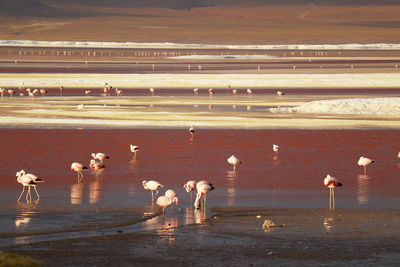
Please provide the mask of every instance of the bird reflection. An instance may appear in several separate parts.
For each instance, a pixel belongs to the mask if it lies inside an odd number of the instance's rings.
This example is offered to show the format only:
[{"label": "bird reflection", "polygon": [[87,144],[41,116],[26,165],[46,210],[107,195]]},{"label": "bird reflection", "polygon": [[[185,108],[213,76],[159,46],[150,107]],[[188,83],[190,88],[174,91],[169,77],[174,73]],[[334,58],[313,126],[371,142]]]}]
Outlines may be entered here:
[{"label": "bird reflection", "polygon": [[237,171],[227,171],[227,204],[230,206],[234,205],[235,203],[236,192],[235,183],[237,179],[239,176]]},{"label": "bird reflection", "polygon": [[82,203],[83,195],[83,184],[82,182],[78,182],[78,183],[71,185],[71,204],[80,204]]},{"label": "bird reflection", "polygon": [[99,179],[95,179],[97,180],[91,182],[89,185],[89,202],[92,204],[99,202],[102,198],[103,185],[102,184]]},{"label": "bird reflection", "polygon": [[332,217],[328,217],[324,218],[324,223],[323,221],[324,227],[328,232],[332,230],[335,226],[335,219]]},{"label": "bird reflection", "polygon": [[369,182],[370,178],[369,175],[365,174],[360,174],[362,175],[358,175],[357,180],[357,195],[358,203],[361,204],[366,204],[368,201]]},{"label": "bird reflection", "polygon": [[206,210],[204,209],[197,209],[194,211],[195,221],[197,224],[201,224],[205,222],[206,220]]},{"label": "bird reflection", "polygon": [[31,220],[32,216],[34,216],[36,213],[33,211],[29,210],[27,211],[23,211],[18,215],[17,216],[15,220],[15,226],[18,228],[23,228],[27,227]]}]

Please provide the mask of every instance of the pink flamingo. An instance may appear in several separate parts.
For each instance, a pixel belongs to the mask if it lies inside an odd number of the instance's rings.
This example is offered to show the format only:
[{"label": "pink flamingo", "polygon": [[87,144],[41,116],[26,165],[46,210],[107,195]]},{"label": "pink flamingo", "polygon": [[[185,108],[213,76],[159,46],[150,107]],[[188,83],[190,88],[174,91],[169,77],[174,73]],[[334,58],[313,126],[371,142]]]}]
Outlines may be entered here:
[{"label": "pink flamingo", "polygon": [[178,205],[179,200],[176,196],[171,199],[170,197],[165,196],[161,196],[157,199],[156,204],[162,207],[162,209],[163,219],[165,216],[165,209],[169,206],[174,202]]},{"label": "pink flamingo", "polygon": [[84,94],[87,96],[89,96],[91,92],[90,90],[85,90]]},{"label": "pink flamingo", "polygon": [[40,92],[42,96],[46,95],[47,94],[47,90],[43,89],[40,89]]},{"label": "pink flamingo", "polygon": [[89,169],[87,167],[82,164],[77,162],[73,162],[71,165],[71,170],[77,172],[78,174],[78,182],[80,182],[81,181],[83,177],[83,173],[81,172],[85,169]]},{"label": "pink flamingo", "polygon": [[247,94],[250,94],[248,95],[252,94],[252,91],[249,87],[247,90]]},{"label": "pink flamingo", "polygon": [[133,159],[136,159],[137,153],[139,150],[139,146],[130,144],[130,149],[133,154]]},{"label": "pink flamingo", "polygon": [[189,129],[190,134],[193,136],[195,131],[193,125],[191,125],[191,127]]},{"label": "pink flamingo", "polygon": [[150,88],[149,90],[152,95],[154,95],[155,89],[154,88]]},{"label": "pink flamingo", "polygon": [[338,181],[339,180],[334,177],[333,177],[328,174],[325,178],[324,181],[324,185],[330,189],[330,195],[329,206],[332,211],[335,207],[334,192],[334,188],[342,186],[342,183]]},{"label": "pink flamingo", "polygon": [[233,155],[227,159],[228,163],[232,165],[233,165],[234,171],[236,170],[236,165],[237,167],[240,163],[241,165],[241,161],[235,156]]},{"label": "pink flamingo", "polygon": [[95,159],[91,159],[90,162],[90,168],[97,171],[102,169],[105,168],[105,165],[101,164],[103,163],[97,162]]},{"label": "pink flamingo", "polygon": [[277,91],[277,95],[279,96],[283,96],[285,94],[281,91]]},{"label": "pink flamingo", "polygon": [[122,94],[122,90],[116,89],[115,88],[115,92],[117,96],[121,96]]},{"label": "pink flamingo", "polygon": [[208,193],[214,189],[213,185],[210,182],[203,180],[201,181],[200,181],[196,184],[197,194],[196,199],[194,205],[195,208],[198,209],[200,208],[200,201],[203,196],[203,209],[205,209],[206,203],[206,197]]},{"label": "pink flamingo", "polygon": [[364,168],[364,174],[366,174],[366,166],[369,165],[375,161],[371,159],[366,157],[361,156],[358,161],[358,165],[361,166],[365,167]]},{"label": "pink flamingo", "polygon": [[3,99],[3,96],[6,91],[4,88],[0,88],[1,99],[2,97]]},{"label": "pink flamingo", "polygon": [[[154,199],[155,197],[158,193],[158,188],[162,187],[164,186],[160,183],[156,181],[150,180],[151,181],[144,180],[143,179],[142,184],[145,190],[151,190],[152,196],[152,203],[154,203]],[[153,191],[156,191],[156,193],[155,195]]]},{"label": "pink flamingo", "polygon": [[7,91],[11,98],[15,93],[15,91],[11,89],[10,89]]},{"label": "pink flamingo", "polygon": [[193,90],[196,95],[200,94],[199,93],[199,89],[198,88],[194,88]]},{"label": "pink flamingo", "polygon": [[214,91],[211,87],[208,91],[211,97],[214,93]]},{"label": "pink flamingo", "polygon": [[192,202],[192,191],[195,189],[196,185],[196,181],[192,180],[190,180],[185,183],[181,185],[185,188],[186,192],[190,193],[191,199],[191,204]]},{"label": "pink flamingo", "polygon": [[37,182],[34,181],[34,178],[35,179],[39,181],[41,180],[36,176],[32,174],[30,174],[26,175],[24,171],[22,170],[24,172],[20,172],[22,171],[16,173],[18,183],[22,184],[23,185],[23,189],[17,201],[20,202],[20,198],[21,198],[24,192],[25,187],[28,186],[28,191],[26,195],[26,199],[28,203],[31,203],[32,202],[31,191],[31,187],[33,187],[36,193],[38,198],[36,199],[39,200],[40,198],[36,188]]},{"label": "pink flamingo", "polygon": [[[170,199],[174,199],[177,195],[174,190],[170,189],[168,189],[165,193],[164,195],[170,198]],[[173,213],[173,206],[171,206],[171,210]]]},{"label": "pink flamingo", "polygon": [[104,163],[102,162],[106,159],[109,159],[110,157],[104,153],[98,152],[100,153],[92,153],[91,155],[93,159],[98,160],[99,160],[102,165]]}]

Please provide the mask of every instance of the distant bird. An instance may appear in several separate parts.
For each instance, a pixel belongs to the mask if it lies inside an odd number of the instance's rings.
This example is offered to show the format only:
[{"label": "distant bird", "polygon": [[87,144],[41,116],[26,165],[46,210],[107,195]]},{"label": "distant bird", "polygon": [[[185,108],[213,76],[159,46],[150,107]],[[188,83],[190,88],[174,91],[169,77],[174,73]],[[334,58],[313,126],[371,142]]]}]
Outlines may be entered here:
[{"label": "distant bird", "polygon": [[232,92],[233,94],[237,94],[237,90],[235,89],[233,89]]},{"label": "distant bird", "polygon": [[96,161],[95,159],[91,159],[90,162],[90,168],[97,171],[102,169],[105,168],[105,164],[104,166],[101,162]]},{"label": "distant bird", "polygon": [[155,89],[154,88],[150,88],[149,90],[152,95],[154,95]]},{"label": "distant bird", "polygon": [[43,89],[40,89],[40,92],[42,96],[46,95],[48,93],[47,90]]},{"label": "distant bird", "polygon": [[193,125],[191,125],[191,127],[189,129],[190,134],[193,135],[195,131]]},{"label": "distant bird", "polygon": [[365,167],[364,168],[364,174],[366,174],[366,166],[369,165],[375,161],[373,160],[372,159],[361,156],[358,161],[358,165],[361,166]]},{"label": "distant bird", "polygon": [[191,204],[192,202],[192,191],[195,190],[196,186],[196,181],[192,180],[187,181],[186,183],[182,184],[182,187],[184,187],[186,191],[186,192],[190,193],[191,199]]},{"label": "distant bird", "polygon": [[84,108],[84,104],[81,104],[77,105],[77,110],[83,110]]},{"label": "distant bird", "polygon": [[1,99],[6,91],[4,88],[0,88],[0,89]]},{"label": "distant bird", "polygon": [[174,202],[178,205],[179,200],[176,196],[172,198],[170,198],[166,196],[161,196],[157,199],[156,203],[161,207],[162,207],[162,211],[163,217],[164,219],[165,213],[165,209],[169,206]]},{"label": "distant bird", "polygon": [[91,90],[85,90],[84,94],[87,96],[89,96],[91,92]]},{"label": "distant bird", "polygon": [[15,93],[15,91],[11,89],[10,88],[7,92],[10,96],[11,98]]},{"label": "distant bird", "polygon": [[81,172],[85,169],[89,169],[87,167],[82,164],[77,162],[73,162],[71,165],[71,170],[77,172],[78,174],[78,182],[80,182],[81,181],[83,177],[83,173]]},{"label": "distant bird", "polygon": [[122,90],[118,89],[115,89],[115,92],[117,96],[121,96],[122,94]]},{"label": "distant bird", "polygon": [[279,96],[283,96],[285,94],[281,91],[277,91],[277,95]]},{"label": "distant bird", "polygon": [[214,93],[214,91],[211,87],[208,91],[210,95],[213,95]]},{"label": "distant bird", "polygon": [[214,186],[209,182],[204,180],[197,182],[196,187],[197,192],[196,199],[194,205],[195,209],[199,209],[201,205],[200,202],[201,198],[203,198],[203,209],[205,209],[206,205],[206,197],[208,193],[214,189]]},{"label": "distant bird", "polygon": [[200,94],[199,93],[199,89],[198,88],[194,88],[193,90],[196,95]]},{"label": "distant bird", "polygon": [[91,155],[93,159],[100,161],[101,164],[103,164],[103,161],[106,159],[110,159],[110,157],[104,153],[100,152],[98,153],[92,153]]},{"label": "distant bird", "polygon": [[26,186],[28,186],[28,191],[26,194],[26,201],[29,203],[31,203],[32,199],[31,194],[31,187],[33,187],[37,195],[37,199],[38,201],[40,197],[38,193],[36,188],[37,182],[34,181],[37,180],[38,182],[41,181],[36,175],[30,174],[25,174],[25,171],[21,170],[21,171],[16,173],[17,178],[17,182],[23,185],[23,189],[17,201],[20,202],[20,198],[21,198],[24,192]]},{"label": "distant bird", "polygon": [[137,154],[137,153],[139,150],[139,146],[130,144],[130,149],[133,154],[133,158],[136,158]]},{"label": "distant bird", "polygon": [[235,171],[236,169],[236,165],[237,167],[240,163],[241,165],[241,161],[235,156],[233,155],[227,159],[228,163],[232,165],[233,165],[233,170]]},{"label": "distant bird", "polygon": [[252,94],[252,90],[249,88],[248,87],[247,92],[248,94]]},{"label": "distant bird", "polygon": [[279,152],[280,148],[280,146],[276,144],[273,144],[273,151],[275,152]]},{"label": "distant bird", "polygon": [[334,188],[342,186],[342,183],[338,181],[339,180],[334,177],[333,177],[328,174],[325,178],[324,181],[324,185],[330,189],[330,194],[329,205],[330,209],[334,209],[335,207],[334,192]]},{"label": "distant bird", "polygon": [[[151,190],[152,196],[152,203],[154,203],[154,197],[158,194],[158,190],[157,189],[162,187],[164,186],[160,183],[156,181],[150,180],[151,181],[144,180],[143,179],[142,184],[145,190]],[[154,194],[153,190],[157,192]]]}]

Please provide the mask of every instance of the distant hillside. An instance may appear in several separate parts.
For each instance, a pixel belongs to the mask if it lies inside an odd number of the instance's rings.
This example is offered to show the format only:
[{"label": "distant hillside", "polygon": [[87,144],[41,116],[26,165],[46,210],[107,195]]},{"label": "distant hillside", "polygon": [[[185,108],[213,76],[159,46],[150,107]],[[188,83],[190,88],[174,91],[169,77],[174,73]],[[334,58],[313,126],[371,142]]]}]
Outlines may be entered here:
[{"label": "distant hillside", "polygon": [[37,17],[48,16],[53,17],[61,15],[61,12],[55,9],[50,7],[43,3],[39,0],[0,0],[0,15],[5,16],[5,15],[14,16],[28,16]]}]

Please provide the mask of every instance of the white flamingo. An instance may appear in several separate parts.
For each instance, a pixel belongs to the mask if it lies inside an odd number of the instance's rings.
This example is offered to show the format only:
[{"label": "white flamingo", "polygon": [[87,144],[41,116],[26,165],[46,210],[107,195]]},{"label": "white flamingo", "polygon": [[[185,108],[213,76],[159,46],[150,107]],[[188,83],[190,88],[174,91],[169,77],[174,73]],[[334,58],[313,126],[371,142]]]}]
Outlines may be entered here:
[{"label": "white flamingo", "polygon": [[186,192],[190,193],[191,199],[191,204],[192,202],[192,191],[195,189],[196,185],[196,181],[192,180],[187,181],[186,183],[182,184],[182,187],[184,187],[186,191]]},{"label": "white flamingo", "polygon": [[281,91],[277,91],[277,95],[279,96],[283,96],[285,94]]},{"label": "white flamingo", "polygon": [[139,146],[130,144],[130,149],[133,154],[133,158],[136,159],[137,153],[139,150]]},{"label": "white flamingo", "polygon": [[100,161],[101,164],[103,164],[103,161],[106,159],[110,159],[110,157],[104,153],[100,152],[98,153],[92,153],[91,155],[93,159]]},{"label": "white flamingo", "polygon": [[[177,195],[175,191],[171,189],[168,189],[165,193],[164,195],[167,197],[171,198],[169,199],[175,199],[173,198],[177,197]],[[171,206],[171,210],[173,213],[173,206]],[[177,206],[177,203],[176,204]]]},{"label": "white flamingo", "polygon": [[236,165],[237,167],[240,163],[241,165],[241,161],[235,156],[233,155],[227,159],[228,163],[232,165],[233,165],[233,170],[235,171],[236,169]]},{"label": "white flamingo", "polygon": [[77,162],[73,162],[71,165],[71,170],[77,172],[78,174],[78,182],[80,182],[81,181],[83,177],[83,173],[81,172],[85,169],[89,169],[87,167],[82,164]]},{"label": "white flamingo", "polygon": [[96,161],[95,159],[91,159],[90,162],[90,168],[94,170],[98,171],[104,168],[105,168],[105,164],[104,166],[101,162]]},{"label": "white flamingo", "polygon": [[41,199],[40,198],[36,188],[37,182],[34,181],[37,180],[38,182],[41,181],[36,175],[30,174],[25,174],[25,172],[24,170],[20,170],[22,171],[16,173],[18,183],[22,184],[23,185],[23,189],[17,201],[20,202],[20,198],[21,198],[24,192],[26,186],[28,186],[28,191],[26,194],[26,200],[29,204],[30,203],[32,202],[31,191],[31,187],[33,187],[37,195],[37,200]]},{"label": "white flamingo", "polygon": [[[154,198],[158,193],[158,188],[160,188],[164,186],[160,183],[156,181],[150,180],[151,181],[144,180],[143,179],[142,184],[145,190],[151,190],[152,196],[152,203],[154,203]],[[155,195],[154,192],[154,191],[156,191]]]},{"label": "white flamingo", "polygon": [[342,186],[342,183],[338,181],[339,180],[334,177],[333,177],[328,174],[325,178],[324,181],[324,185],[330,189],[330,194],[329,205],[330,209],[334,209],[335,207],[334,192],[334,188]]},{"label": "white flamingo", "polygon": [[191,127],[189,129],[190,134],[193,135],[195,131],[193,125],[191,125]]},{"label": "white flamingo", "polygon": [[280,147],[280,146],[276,144],[273,144],[273,151],[277,153],[278,151],[279,153]]},{"label": "white flamingo", "polygon": [[195,208],[198,209],[200,208],[200,201],[203,196],[203,209],[205,209],[206,205],[206,197],[208,193],[214,189],[214,186],[209,182],[204,180],[197,182],[196,187],[197,192],[196,199],[194,205]]},{"label": "white flamingo", "polygon": [[375,161],[371,159],[366,157],[361,156],[358,161],[358,165],[361,166],[365,167],[364,168],[364,174],[366,174],[366,167],[374,162]]},{"label": "white flamingo", "polygon": [[178,205],[179,200],[176,196],[172,198],[172,199],[166,196],[161,196],[157,199],[156,204],[162,207],[162,211],[163,217],[164,219],[165,213],[165,209],[169,206],[174,202]]},{"label": "white flamingo", "polygon": [[199,89],[198,88],[194,88],[193,90],[196,95],[200,94],[199,93]]}]

